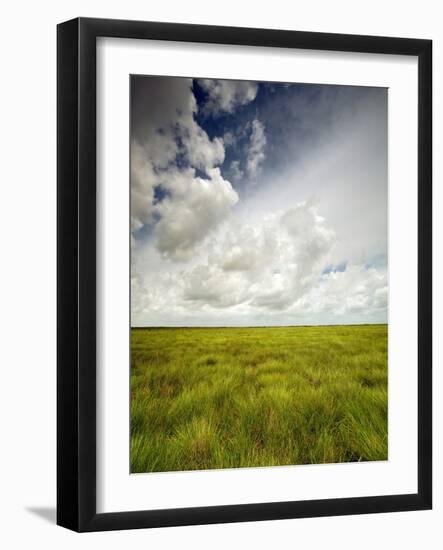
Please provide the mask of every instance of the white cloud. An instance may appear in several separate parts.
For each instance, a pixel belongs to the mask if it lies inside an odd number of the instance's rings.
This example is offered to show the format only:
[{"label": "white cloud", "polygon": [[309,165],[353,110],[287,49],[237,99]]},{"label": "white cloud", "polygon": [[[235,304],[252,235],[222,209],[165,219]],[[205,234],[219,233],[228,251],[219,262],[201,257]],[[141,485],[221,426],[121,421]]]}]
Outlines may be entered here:
[{"label": "white cloud", "polygon": [[251,308],[288,309],[299,297],[320,275],[329,252],[334,244],[334,235],[332,231],[324,227],[324,221],[317,214],[313,206],[301,204],[285,212],[268,216],[256,225],[231,224],[227,227],[222,227],[200,255],[200,261],[189,270],[184,270],[181,277],[184,282],[184,299],[190,301],[195,300],[207,306],[226,307],[248,302]]},{"label": "white cloud", "polygon": [[198,265],[185,274],[184,280],[183,299],[187,301],[197,302],[199,306],[215,308],[228,308],[244,302],[249,292],[247,281],[237,273],[227,278],[219,266],[204,264]]},{"label": "white cloud", "polygon": [[242,273],[244,278],[249,281],[248,297],[251,306],[275,309],[288,309],[320,273],[335,243],[334,233],[324,225],[324,221],[317,213],[313,206],[303,203],[282,213],[273,214],[257,220],[254,225],[247,225],[228,232],[217,252],[211,257],[228,278],[230,273]]},{"label": "white cloud", "polygon": [[233,161],[232,161],[229,167],[229,173],[230,177],[234,182],[238,182],[242,179],[244,175],[244,171],[240,168],[240,162],[239,160],[235,160]]},{"label": "white cloud", "polygon": [[[168,322],[174,324],[229,324],[229,319],[244,319],[247,324],[261,324],[264,318],[266,324],[298,324],[321,318],[326,322],[339,321],[357,315],[359,319],[383,314],[386,307],[387,277],[386,269],[366,268],[362,265],[349,264],[344,271],[322,272],[333,256],[336,243],[335,235],[313,205],[303,203],[286,210],[245,224],[239,219],[220,226],[210,239],[200,244],[198,251],[190,262],[178,265],[180,270],[168,271],[166,277],[159,277],[155,270],[151,273],[140,264],[140,269],[135,269],[144,285],[144,293],[138,290],[138,308],[144,303],[145,315],[139,314],[145,324],[149,318],[155,324],[163,306],[168,312]],[[186,214],[179,231],[187,231],[193,236],[197,232]],[[150,257],[148,261],[161,265],[162,260]],[[192,224],[186,230],[187,222]]]},{"label": "white cloud", "polygon": [[354,265],[347,266],[344,272],[338,271],[323,275],[312,289],[295,304],[296,309],[315,314],[327,312],[332,312],[338,316],[347,313],[367,314],[380,311],[384,313],[387,303],[383,301],[387,294],[387,276],[386,269],[366,268],[362,265]]},{"label": "white cloud", "polygon": [[200,85],[208,94],[208,98],[204,108],[205,112],[209,114],[216,114],[221,112],[233,113],[237,108],[254,100],[256,96],[258,89],[257,83],[253,82],[245,81],[217,80],[202,79],[198,81]]},{"label": "white cloud", "polygon": [[206,133],[193,119],[187,120],[187,124],[179,129],[183,143],[183,152],[192,166],[201,170],[207,171],[214,167],[223,163],[225,154],[223,139],[216,137],[211,141]]},{"label": "white cloud", "polygon": [[167,188],[171,191],[171,196],[166,198],[158,205],[157,210],[161,217],[160,221],[155,225],[155,234],[157,238],[157,248],[165,257],[178,261],[189,259],[194,252],[195,246],[206,238],[213,228],[219,224],[229,213],[238,200],[238,196],[228,180],[223,179],[218,168],[208,170],[209,179],[196,178],[192,169],[175,173],[175,178],[169,180]]},{"label": "white cloud", "polygon": [[152,223],[155,209],[154,202],[154,189],[158,183],[158,178],[153,165],[146,153],[143,147],[134,141],[131,146],[131,227],[132,231],[136,231],[146,224]]},{"label": "white cloud", "polygon": [[[191,94],[190,81],[186,79],[177,79],[174,86],[169,85],[163,78],[136,79],[132,89],[131,122],[131,226],[134,232],[154,220],[153,215],[155,211],[154,198],[154,188],[162,183],[163,172],[171,166],[179,151],[177,131],[194,125],[193,120],[193,115],[195,108],[195,100]],[[155,104],[154,110],[150,107]]]},{"label": "white cloud", "polygon": [[264,126],[257,118],[252,121],[250,141],[247,155],[246,168],[249,176],[254,183],[258,175],[262,164],[265,159],[264,151],[267,141],[265,134],[265,130]]},{"label": "white cloud", "polygon": [[[239,199],[229,181],[223,179],[217,166],[223,162],[225,153],[222,138],[211,139],[195,120],[197,105],[192,90],[192,81],[188,79],[141,78],[134,89],[132,113],[131,174],[131,225],[134,232],[149,224],[155,226],[154,233],[159,251],[166,257],[173,260],[184,260],[192,254],[195,245],[203,240],[229,213],[230,209]],[[207,179],[195,176],[195,168],[206,173]],[[155,189],[161,189],[161,200],[155,201]],[[185,162],[184,167],[179,167],[177,159],[180,154]]]},{"label": "white cloud", "polygon": [[276,220],[272,217],[262,221],[263,225],[233,225],[224,235],[213,257],[222,270],[226,272],[250,272],[265,268],[272,260],[278,246],[278,237]]}]

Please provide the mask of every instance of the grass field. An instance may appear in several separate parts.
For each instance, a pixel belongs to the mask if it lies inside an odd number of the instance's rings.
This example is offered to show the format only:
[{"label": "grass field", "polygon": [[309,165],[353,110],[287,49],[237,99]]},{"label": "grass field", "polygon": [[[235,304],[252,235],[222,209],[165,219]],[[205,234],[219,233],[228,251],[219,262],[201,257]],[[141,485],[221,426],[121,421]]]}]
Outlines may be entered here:
[{"label": "grass field", "polygon": [[131,472],[144,472],[347,462],[381,460],[387,460],[387,325],[362,325],[353,326],[242,328],[220,328],[132,329],[131,358]]}]

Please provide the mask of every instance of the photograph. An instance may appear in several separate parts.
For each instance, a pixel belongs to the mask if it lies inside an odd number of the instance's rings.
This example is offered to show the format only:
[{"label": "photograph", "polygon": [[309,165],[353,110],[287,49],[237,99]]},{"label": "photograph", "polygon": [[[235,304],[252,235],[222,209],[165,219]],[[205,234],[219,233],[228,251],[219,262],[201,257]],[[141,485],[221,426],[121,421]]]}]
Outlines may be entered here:
[{"label": "photograph", "polygon": [[130,75],[131,354],[130,377],[130,473],[160,472],[376,461],[388,460],[388,307],[387,214],[388,201],[387,148],[387,88],[299,83],[261,82],[166,76]]}]

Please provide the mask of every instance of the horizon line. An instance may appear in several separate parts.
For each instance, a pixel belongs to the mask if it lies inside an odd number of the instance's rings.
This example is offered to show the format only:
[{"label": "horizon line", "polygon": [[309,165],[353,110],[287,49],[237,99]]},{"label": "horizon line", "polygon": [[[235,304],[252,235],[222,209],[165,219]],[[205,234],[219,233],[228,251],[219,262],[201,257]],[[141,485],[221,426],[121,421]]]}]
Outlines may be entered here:
[{"label": "horizon line", "polygon": [[166,326],[162,325],[156,326],[130,326],[131,329],[177,329],[181,328],[196,329],[223,328],[300,328],[323,327],[336,327],[341,326],[345,327],[350,326],[366,326],[389,325],[388,321],[383,323],[358,323],[338,324],[298,325],[238,325],[234,326],[220,325],[202,326],[198,325],[192,326],[186,325]]}]

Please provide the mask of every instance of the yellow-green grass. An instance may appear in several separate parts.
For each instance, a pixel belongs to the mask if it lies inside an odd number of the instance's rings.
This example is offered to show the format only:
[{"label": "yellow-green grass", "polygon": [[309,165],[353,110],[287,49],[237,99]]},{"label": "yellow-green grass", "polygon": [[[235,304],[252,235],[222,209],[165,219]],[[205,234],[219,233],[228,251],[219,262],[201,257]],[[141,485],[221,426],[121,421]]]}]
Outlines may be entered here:
[{"label": "yellow-green grass", "polygon": [[387,325],[361,325],[353,326],[234,328],[191,328],[131,329],[131,472],[181,471],[209,469],[386,460],[388,452],[387,437]]}]

